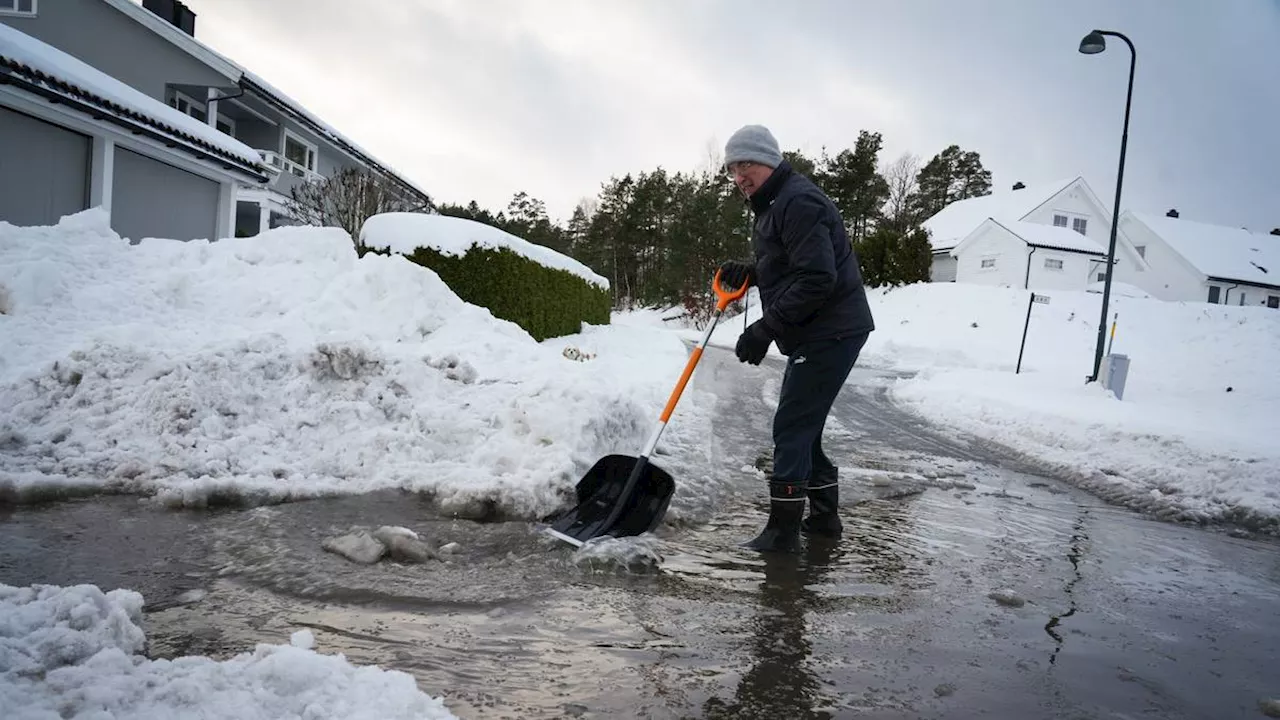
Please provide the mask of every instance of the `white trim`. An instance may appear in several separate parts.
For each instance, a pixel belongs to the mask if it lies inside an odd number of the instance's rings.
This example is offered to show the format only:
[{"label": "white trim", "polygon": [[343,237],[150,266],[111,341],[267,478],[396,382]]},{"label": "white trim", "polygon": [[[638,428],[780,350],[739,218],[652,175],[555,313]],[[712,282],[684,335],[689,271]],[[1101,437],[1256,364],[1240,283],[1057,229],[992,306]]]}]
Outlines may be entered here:
[{"label": "white trim", "polygon": [[29,0],[32,9],[28,11],[22,11],[18,7],[21,0],[0,0],[0,3],[11,4],[13,7],[0,7],[0,16],[9,16],[23,18],[34,18],[38,16],[39,9],[38,0]]},{"label": "white trim", "polygon": [[236,207],[236,196],[234,183],[224,180],[219,186],[215,232],[216,239],[224,239],[234,237],[235,233]]},{"label": "white trim", "polygon": [[90,207],[101,207],[110,214],[112,205],[114,170],[114,156],[115,142],[110,138],[95,134],[92,139],[91,171],[90,180]]},{"label": "white trim", "polygon": [[[319,160],[318,145],[304,139],[301,135],[285,126],[281,135],[279,154],[285,173],[297,175],[292,168],[297,167],[305,173],[301,177],[307,177],[307,173],[318,174]],[[286,151],[287,141],[291,138],[311,151],[312,167],[301,166],[287,157]]]}]

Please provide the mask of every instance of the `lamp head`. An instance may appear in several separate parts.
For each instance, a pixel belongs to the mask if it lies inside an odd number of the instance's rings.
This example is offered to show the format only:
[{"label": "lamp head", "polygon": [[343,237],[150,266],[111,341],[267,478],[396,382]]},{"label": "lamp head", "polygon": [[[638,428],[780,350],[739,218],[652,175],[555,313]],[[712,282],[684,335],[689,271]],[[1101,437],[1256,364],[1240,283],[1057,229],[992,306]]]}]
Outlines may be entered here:
[{"label": "lamp head", "polygon": [[1103,52],[1106,47],[1105,39],[1097,29],[1088,34],[1080,41],[1079,52],[1083,54],[1095,54]]}]

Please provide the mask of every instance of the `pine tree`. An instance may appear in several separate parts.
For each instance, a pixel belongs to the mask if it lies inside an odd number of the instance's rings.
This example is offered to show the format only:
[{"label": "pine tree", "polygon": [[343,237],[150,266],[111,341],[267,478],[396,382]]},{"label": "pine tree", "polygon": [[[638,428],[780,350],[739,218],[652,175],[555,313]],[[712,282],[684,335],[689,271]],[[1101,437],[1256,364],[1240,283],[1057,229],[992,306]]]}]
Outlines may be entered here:
[{"label": "pine tree", "polygon": [[851,242],[858,242],[870,233],[880,215],[880,209],[888,199],[889,185],[877,170],[877,158],[882,145],[881,135],[863,130],[859,134],[854,150],[843,150],[833,158],[827,157],[824,151],[822,176],[826,190],[841,211]]},{"label": "pine tree", "polygon": [[917,192],[911,205],[912,213],[921,221],[926,220],[954,201],[991,194],[991,173],[983,168],[979,154],[972,151],[961,151],[959,147],[953,144],[934,156],[921,170],[917,178]]}]

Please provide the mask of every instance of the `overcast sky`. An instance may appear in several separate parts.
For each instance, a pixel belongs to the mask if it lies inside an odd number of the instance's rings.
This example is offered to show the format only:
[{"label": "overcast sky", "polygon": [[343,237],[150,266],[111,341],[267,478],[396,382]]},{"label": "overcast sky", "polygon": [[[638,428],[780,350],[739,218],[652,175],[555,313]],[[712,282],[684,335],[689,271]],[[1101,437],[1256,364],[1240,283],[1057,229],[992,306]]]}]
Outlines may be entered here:
[{"label": "overcast sky", "polygon": [[764,123],[785,147],[816,156],[824,145],[833,151],[852,146],[860,128],[882,132],[882,162],[908,151],[926,160],[950,143],[979,152],[997,187],[1083,175],[1106,204],[1113,198],[1129,65],[1128,49],[1113,37],[1102,55],[1079,55],[1079,39],[1094,27],[1124,32],[1137,46],[1138,57],[1122,207],[1162,212],[1174,206],[1187,218],[1266,231],[1280,225],[1280,0],[787,0],[185,0],[197,14],[196,37],[260,75],[445,203],[476,201],[497,211],[520,189],[545,200],[553,218],[566,219],[580,198],[594,196],[609,176],[664,167],[671,171],[696,169],[742,123]]}]

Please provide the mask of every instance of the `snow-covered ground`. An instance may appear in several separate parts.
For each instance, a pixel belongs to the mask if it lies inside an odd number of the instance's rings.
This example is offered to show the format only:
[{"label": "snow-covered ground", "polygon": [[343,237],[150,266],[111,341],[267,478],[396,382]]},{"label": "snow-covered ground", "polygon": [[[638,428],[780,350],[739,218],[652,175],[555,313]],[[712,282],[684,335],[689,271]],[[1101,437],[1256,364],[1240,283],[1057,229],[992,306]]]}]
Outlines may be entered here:
[{"label": "snow-covered ground", "polygon": [[[1107,320],[1118,319],[1112,352],[1129,356],[1130,366],[1122,399],[1083,380],[1091,373],[1102,297],[1091,292],[1047,292],[1049,303],[1033,305],[1021,372],[1014,374],[1030,296],[1025,290],[942,283],[873,290],[869,294],[877,326],[859,363],[916,373],[892,385],[894,399],[930,421],[1019,450],[1056,472],[1113,501],[1179,519],[1234,521],[1280,533],[1280,376],[1275,364],[1280,355],[1280,312],[1266,308],[1177,303],[1113,295]],[[712,343],[732,347],[744,323],[735,316],[718,327]],[[663,313],[637,314],[637,324],[659,327]],[[760,307],[752,301],[747,320],[757,319]],[[698,333],[684,328],[676,333],[692,338]]]},{"label": "snow-covered ground", "polygon": [[[538,343],[520,328],[458,298],[434,273],[395,255],[357,257],[350,238],[338,229],[281,228],[258,237],[209,243],[147,240],[133,247],[110,231],[105,214],[93,209],[64,219],[57,227],[20,228],[0,223],[0,491],[24,500],[73,491],[105,490],[141,493],[184,507],[229,500],[257,503],[392,487],[433,493],[445,510],[474,515],[487,509],[534,520],[557,507],[588,466],[604,454],[639,452],[688,356],[678,336],[648,327],[588,327],[581,334]],[[673,518],[716,489],[709,472],[710,404],[694,383],[687,391],[660,445],[672,470],[692,480],[678,485]]]},{"label": "snow-covered ground", "polygon": [[345,720],[450,720],[455,718],[440,698],[422,692],[411,675],[374,666],[355,666],[339,654],[325,654],[314,649],[315,637],[306,628],[293,633],[289,645],[262,644],[222,661],[197,656],[155,660],[143,656],[146,638],[140,625],[143,597],[134,591],[119,588],[105,593],[94,585],[16,587],[0,584],[0,712],[6,720],[56,720],[60,718],[110,718],[117,720],[257,720],[341,718]]}]

